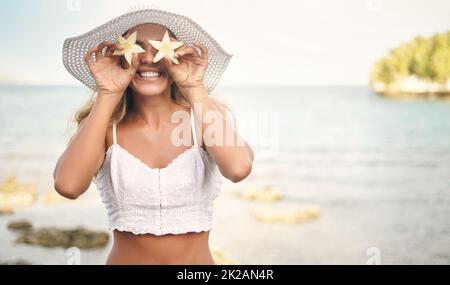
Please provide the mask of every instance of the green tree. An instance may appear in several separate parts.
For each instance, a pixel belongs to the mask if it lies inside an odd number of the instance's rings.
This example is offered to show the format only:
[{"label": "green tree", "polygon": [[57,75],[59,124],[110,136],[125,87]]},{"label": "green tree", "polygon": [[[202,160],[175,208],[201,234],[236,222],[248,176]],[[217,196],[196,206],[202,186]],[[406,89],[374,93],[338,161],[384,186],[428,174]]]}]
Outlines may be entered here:
[{"label": "green tree", "polygon": [[372,81],[379,81],[388,84],[401,80],[411,75],[415,75],[419,78],[443,83],[450,79],[450,30],[449,32],[436,34],[429,38],[416,37],[415,39],[408,43],[401,44],[400,46],[391,50],[388,56],[382,58],[374,64],[371,74]]}]

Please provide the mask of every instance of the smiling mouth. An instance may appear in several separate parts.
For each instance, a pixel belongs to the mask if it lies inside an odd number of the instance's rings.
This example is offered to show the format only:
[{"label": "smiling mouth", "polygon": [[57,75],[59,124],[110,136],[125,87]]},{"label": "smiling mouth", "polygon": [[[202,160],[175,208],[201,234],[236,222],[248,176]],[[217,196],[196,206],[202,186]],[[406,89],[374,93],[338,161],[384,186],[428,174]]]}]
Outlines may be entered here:
[{"label": "smiling mouth", "polygon": [[162,72],[147,71],[143,71],[141,72],[136,72],[136,76],[140,79],[152,81],[152,80],[156,80],[162,77],[164,73]]}]

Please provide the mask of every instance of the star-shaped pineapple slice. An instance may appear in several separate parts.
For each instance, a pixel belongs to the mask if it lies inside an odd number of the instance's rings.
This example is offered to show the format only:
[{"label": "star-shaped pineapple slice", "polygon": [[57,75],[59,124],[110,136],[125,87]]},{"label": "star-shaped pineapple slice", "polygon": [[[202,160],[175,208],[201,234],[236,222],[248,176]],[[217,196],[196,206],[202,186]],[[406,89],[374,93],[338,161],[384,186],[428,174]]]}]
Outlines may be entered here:
[{"label": "star-shaped pineapple slice", "polygon": [[166,30],[164,35],[162,41],[148,40],[148,41],[154,48],[158,50],[158,51],[156,55],[153,60],[154,64],[166,56],[168,56],[174,63],[179,64],[178,60],[174,57],[175,53],[175,50],[180,47],[184,44],[183,42],[171,41],[167,30]]},{"label": "star-shaped pineapple slice", "polygon": [[120,50],[115,50],[113,54],[114,55],[124,55],[125,58],[130,65],[131,65],[132,55],[135,53],[141,53],[146,51],[143,48],[136,44],[137,35],[137,31],[134,31],[126,40],[123,36],[118,36],[118,41],[119,45],[124,49]]}]

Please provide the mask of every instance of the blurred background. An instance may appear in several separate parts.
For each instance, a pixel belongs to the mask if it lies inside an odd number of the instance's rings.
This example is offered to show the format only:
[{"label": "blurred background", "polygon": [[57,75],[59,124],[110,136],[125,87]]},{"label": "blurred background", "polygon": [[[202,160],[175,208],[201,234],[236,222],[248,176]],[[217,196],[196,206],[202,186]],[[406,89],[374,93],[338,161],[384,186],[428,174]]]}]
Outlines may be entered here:
[{"label": "blurred background", "polygon": [[233,57],[215,93],[236,113],[243,136],[251,142],[256,154],[253,172],[246,180],[236,184],[226,182],[215,204],[214,228],[211,234],[211,247],[218,264],[450,264],[450,2],[445,0],[319,0],[176,1],[36,0],[1,1],[0,24],[4,31],[0,54],[0,264],[104,264],[111,245],[106,212],[94,185],[77,200],[71,201],[58,196],[53,189],[52,169],[75,128],[72,118],[77,109],[91,96],[91,92],[69,75],[62,63],[62,45],[65,38],[80,35],[120,15],[136,5],[167,10],[185,15],[202,25]]}]

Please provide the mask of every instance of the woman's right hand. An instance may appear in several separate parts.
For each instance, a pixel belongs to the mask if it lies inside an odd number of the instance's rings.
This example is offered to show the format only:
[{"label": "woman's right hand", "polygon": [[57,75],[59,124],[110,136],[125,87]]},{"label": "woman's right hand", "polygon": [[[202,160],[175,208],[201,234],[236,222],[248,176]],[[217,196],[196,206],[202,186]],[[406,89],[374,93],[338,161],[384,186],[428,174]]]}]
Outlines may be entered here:
[{"label": "woman's right hand", "polygon": [[[96,82],[98,93],[107,96],[117,96],[119,100],[135,75],[138,62],[138,58],[137,54],[133,54],[131,67],[126,61],[125,64],[125,69],[121,64],[120,56],[113,56],[114,49],[122,49],[119,45],[109,41],[101,43],[87,52],[84,58],[87,65]],[[105,47],[106,49],[105,54],[101,53]],[[93,58],[93,54],[95,54],[95,61]]]}]

